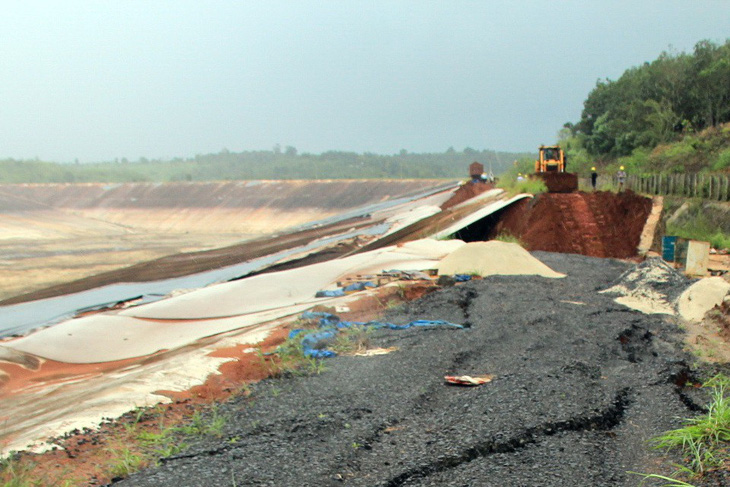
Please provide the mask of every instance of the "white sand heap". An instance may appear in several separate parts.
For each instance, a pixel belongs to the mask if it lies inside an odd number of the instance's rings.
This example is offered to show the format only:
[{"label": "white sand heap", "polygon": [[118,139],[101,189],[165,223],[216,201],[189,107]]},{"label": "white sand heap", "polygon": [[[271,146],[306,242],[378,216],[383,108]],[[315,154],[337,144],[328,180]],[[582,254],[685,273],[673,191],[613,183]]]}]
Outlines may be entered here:
[{"label": "white sand heap", "polygon": [[465,244],[451,253],[440,262],[438,269],[439,275],[474,274],[482,276],[495,275],[536,275],[549,278],[561,278],[566,276],[554,271],[533,256],[523,248],[517,244],[498,241],[489,241],[487,242],[473,242]]},{"label": "white sand heap", "polygon": [[630,308],[638,310],[648,314],[675,314],[674,302],[678,296],[687,286],[687,279],[680,274],[672,267],[660,258],[651,258],[623,273],[613,286],[600,292],[618,295],[615,301]]},{"label": "white sand heap", "polygon": [[652,258],[645,261],[621,275],[613,286],[601,292],[619,295],[615,301],[630,308],[649,314],[665,314],[679,316],[685,320],[697,322],[702,320],[706,312],[721,303],[730,290],[730,283],[719,277],[713,277],[702,279],[693,283],[660,258]]},{"label": "white sand heap", "polygon": [[710,277],[699,280],[686,289],[679,298],[677,304],[678,311],[681,317],[686,320],[698,322],[702,320],[706,312],[723,302],[723,300],[730,290],[730,284],[720,277]]}]

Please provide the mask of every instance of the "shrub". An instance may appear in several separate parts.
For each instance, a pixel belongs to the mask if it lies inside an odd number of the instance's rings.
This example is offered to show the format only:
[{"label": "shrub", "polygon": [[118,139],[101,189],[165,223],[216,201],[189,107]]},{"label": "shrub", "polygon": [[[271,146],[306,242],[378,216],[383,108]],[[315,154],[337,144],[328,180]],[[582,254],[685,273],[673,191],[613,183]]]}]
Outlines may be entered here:
[{"label": "shrub", "polygon": [[730,167],[730,148],[727,148],[719,153],[712,166],[712,169],[717,171],[724,170]]}]

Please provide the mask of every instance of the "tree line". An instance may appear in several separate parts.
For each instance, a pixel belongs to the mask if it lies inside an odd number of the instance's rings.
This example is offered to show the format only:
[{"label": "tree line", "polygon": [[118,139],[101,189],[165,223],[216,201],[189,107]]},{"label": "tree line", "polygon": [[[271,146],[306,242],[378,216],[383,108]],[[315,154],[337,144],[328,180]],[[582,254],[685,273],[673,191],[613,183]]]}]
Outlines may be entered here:
[{"label": "tree line", "polygon": [[635,170],[679,172],[705,170],[720,170],[730,167],[730,129],[726,124],[730,123],[730,39],[721,45],[708,40],[697,42],[692,53],[676,53],[664,52],[655,60],[626,70],[617,80],[600,80],[586,98],[580,120],[576,123],[566,123],[560,137],[577,167],[584,170],[597,161],[616,161]]},{"label": "tree line", "polygon": [[477,150],[470,148],[458,151],[451,147],[442,153],[412,153],[402,149],[398,154],[386,155],[340,151],[330,151],[319,154],[300,153],[291,145],[283,150],[277,145],[271,151],[255,151],[233,152],[224,149],[217,153],[200,155],[190,158],[176,158],[169,160],[149,160],[145,158],[130,162],[125,159],[98,163],[71,164],[29,160],[0,159],[0,183],[136,182],[206,181],[217,180],[296,179],[364,179],[399,178],[464,178],[468,176],[468,165],[475,161],[482,163],[488,171],[490,167],[495,174],[500,174],[516,160],[526,157],[534,157],[526,153],[497,152],[492,150]]}]

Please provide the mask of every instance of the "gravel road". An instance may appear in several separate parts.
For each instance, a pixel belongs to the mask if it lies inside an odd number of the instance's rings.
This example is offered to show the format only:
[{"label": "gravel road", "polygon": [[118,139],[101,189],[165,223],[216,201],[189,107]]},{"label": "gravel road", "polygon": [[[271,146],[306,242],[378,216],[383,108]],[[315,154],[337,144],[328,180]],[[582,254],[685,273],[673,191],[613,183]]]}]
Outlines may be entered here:
[{"label": "gravel road", "polygon": [[[608,287],[631,265],[620,261],[537,251],[534,255],[555,270],[569,275],[565,279],[496,276],[439,291],[388,313],[389,321],[406,322],[415,319],[441,319],[469,325],[466,329],[442,328],[377,331],[373,345],[399,347],[399,351],[376,357],[339,357],[327,360],[325,371],[316,376],[266,380],[255,386],[250,397],[237,399],[218,408],[228,419],[222,439],[202,439],[183,454],[114,484],[122,486],[501,486],[636,486],[641,479],[627,471],[670,473],[677,458],[666,458],[647,447],[647,439],[679,425],[680,419],[697,413],[704,400],[693,388],[680,387],[688,377],[696,380],[681,349],[681,333],[671,319],[657,315],[647,316],[617,304],[597,291]],[[495,374],[494,382],[471,388],[445,385],[443,377],[449,374]],[[701,485],[723,485],[720,478]]]}]

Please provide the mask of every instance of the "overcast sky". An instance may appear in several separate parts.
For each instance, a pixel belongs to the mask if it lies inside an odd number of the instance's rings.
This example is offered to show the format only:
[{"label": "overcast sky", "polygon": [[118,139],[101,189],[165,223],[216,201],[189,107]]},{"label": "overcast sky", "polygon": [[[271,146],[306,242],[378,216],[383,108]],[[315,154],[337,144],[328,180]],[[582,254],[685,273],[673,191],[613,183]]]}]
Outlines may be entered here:
[{"label": "overcast sky", "polygon": [[655,59],[663,50],[688,51],[701,39],[723,42],[730,37],[730,0],[560,1],[556,0],[406,1],[391,0],[129,1],[6,1],[0,9],[0,156],[58,161],[186,157],[218,151],[269,150],[276,144],[295,146],[301,152],[344,150],[390,154],[403,149],[414,152],[441,152],[450,147],[533,152],[540,144],[554,142],[562,124],[579,119],[584,100],[599,78],[617,79],[627,68]]}]

